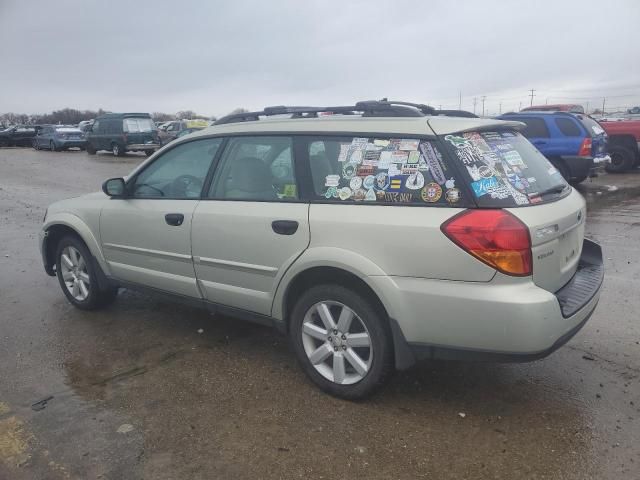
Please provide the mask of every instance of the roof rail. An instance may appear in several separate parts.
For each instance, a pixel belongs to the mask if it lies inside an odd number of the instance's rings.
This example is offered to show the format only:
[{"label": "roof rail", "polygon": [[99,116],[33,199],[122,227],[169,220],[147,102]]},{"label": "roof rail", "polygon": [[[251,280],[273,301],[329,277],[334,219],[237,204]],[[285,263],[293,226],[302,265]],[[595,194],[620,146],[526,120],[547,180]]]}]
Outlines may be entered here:
[{"label": "roof rail", "polygon": [[217,120],[214,125],[253,121],[258,121],[262,117],[280,115],[291,115],[291,118],[312,118],[317,117],[319,113],[350,115],[360,114],[364,117],[418,117],[433,114],[437,111],[428,105],[397,101],[389,101],[385,98],[380,100],[361,101],[352,106],[305,107],[301,106],[274,106],[266,107],[261,111],[247,112],[228,115]]}]

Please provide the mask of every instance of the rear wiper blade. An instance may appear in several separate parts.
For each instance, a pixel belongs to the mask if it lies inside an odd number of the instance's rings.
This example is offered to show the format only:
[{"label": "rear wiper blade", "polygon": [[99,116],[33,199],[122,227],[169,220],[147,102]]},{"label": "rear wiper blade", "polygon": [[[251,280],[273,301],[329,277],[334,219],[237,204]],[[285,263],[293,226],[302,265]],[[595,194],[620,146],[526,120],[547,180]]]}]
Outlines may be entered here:
[{"label": "rear wiper blade", "polygon": [[549,188],[538,193],[539,196],[543,196],[548,194],[557,193],[561,193],[570,185],[566,184],[562,184],[564,185],[561,185]]}]

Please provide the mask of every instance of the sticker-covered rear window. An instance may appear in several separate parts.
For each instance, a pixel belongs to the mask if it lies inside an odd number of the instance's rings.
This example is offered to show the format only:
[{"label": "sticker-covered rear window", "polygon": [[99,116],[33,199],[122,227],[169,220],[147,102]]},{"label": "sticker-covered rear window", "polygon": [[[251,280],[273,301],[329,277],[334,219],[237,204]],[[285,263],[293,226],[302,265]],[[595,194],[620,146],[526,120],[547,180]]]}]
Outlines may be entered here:
[{"label": "sticker-covered rear window", "polygon": [[462,193],[456,183],[454,172],[449,168],[435,143],[427,140],[411,138],[345,137],[309,137],[308,148],[309,161],[314,193],[317,199],[342,202],[396,203],[430,205],[448,205],[455,206],[462,202]]},{"label": "sticker-covered rear window", "polygon": [[471,132],[444,136],[445,142],[451,146],[456,156],[468,174],[468,182],[479,206],[502,207],[520,206],[534,204],[555,199],[563,193],[562,188],[566,183],[561,175],[545,157],[526,139],[517,132],[508,131],[496,132]]}]

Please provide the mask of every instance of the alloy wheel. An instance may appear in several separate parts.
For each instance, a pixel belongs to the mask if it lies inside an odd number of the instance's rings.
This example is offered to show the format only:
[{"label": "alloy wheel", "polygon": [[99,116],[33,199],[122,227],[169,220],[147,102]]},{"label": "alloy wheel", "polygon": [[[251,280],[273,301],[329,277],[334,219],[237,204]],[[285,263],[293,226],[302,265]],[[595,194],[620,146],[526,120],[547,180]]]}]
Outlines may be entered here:
[{"label": "alloy wheel", "polygon": [[90,278],[87,269],[86,262],[79,250],[72,246],[67,246],[62,250],[60,262],[61,274],[65,285],[70,294],[78,301],[85,301],[89,295],[90,283]]},{"label": "alloy wheel", "polygon": [[333,301],[321,301],[310,307],[305,315],[302,327],[302,342],[307,357],[316,370],[326,379],[337,384],[347,385],[359,382],[368,374],[373,358],[373,348],[369,332],[361,318],[349,307],[339,302]]}]

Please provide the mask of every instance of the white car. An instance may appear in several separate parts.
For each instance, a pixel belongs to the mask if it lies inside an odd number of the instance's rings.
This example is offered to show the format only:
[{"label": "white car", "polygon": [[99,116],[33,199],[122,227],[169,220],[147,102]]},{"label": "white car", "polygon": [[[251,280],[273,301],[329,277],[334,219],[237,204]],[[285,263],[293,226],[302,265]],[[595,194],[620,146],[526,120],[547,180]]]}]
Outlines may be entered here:
[{"label": "white car", "polygon": [[118,287],[142,288],[239,318],[273,326],[289,335],[304,372],[325,391],[346,398],[359,398],[371,393],[396,369],[404,369],[425,358],[525,361],[541,358],[562,345],[584,325],[598,302],[604,271],[600,246],[584,238],[586,209],[584,199],[520,133],[520,122],[434,116],[429,106],[375,100],[345,107],[273,107],[223,118],[211,128],[183,137],[160,150],[126,177],[107,180],[100,192],[50,205],[39,237],[46,273],[57,276],[65,296],[80,309],[95,309],[115,299]]}]

